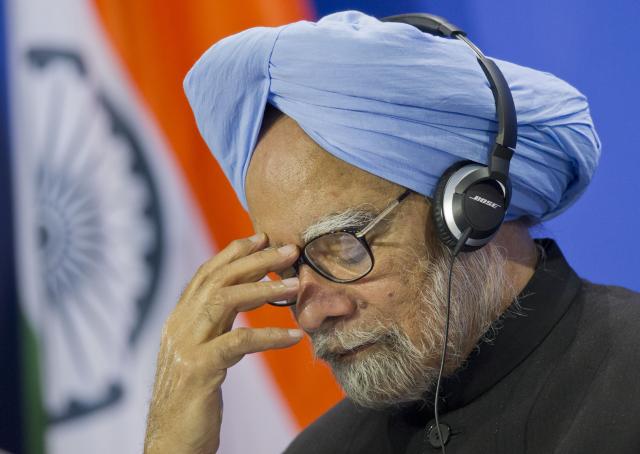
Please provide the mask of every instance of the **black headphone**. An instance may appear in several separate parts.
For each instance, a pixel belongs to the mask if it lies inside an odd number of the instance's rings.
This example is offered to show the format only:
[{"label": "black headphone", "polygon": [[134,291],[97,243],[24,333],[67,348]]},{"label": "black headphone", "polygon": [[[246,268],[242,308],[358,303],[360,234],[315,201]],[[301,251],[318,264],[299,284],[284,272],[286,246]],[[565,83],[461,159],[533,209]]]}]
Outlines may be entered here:
[{"label": "black headphone", "polygon": [[517,140],[517,117],[510,89],[503,75],[495,63],[486,57],[466,36],[464,31],[440,17],[422,13],[389,16],[380,20],[387,22],[397,22],[409,24],[424,32],[439,36],[459,39],[467,44],[475,53],[478,61],[489,82],[495,102],[498,125],[498,131],[486,166],[472,161],[464,161],[456,163],[445,171],[439,180],[432,200],[432,212],[440,240],[450,248],[469,252],[480,248],[489,242],[502,224],[511,199],[511,188],[509,176],[509,166]]}]

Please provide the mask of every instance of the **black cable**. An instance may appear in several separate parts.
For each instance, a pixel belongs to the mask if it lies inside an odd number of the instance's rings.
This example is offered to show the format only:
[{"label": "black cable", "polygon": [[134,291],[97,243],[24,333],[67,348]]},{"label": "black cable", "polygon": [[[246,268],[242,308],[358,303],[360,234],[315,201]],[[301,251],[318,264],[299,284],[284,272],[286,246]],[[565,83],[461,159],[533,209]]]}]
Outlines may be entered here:
[{"label": "black cable", "polygon": [[437,432],[441,447],[442,453],[446,454],[445,444],[442,435],[439,422],[439,412],[438,408],[440,387],[446,358],[450,320],[451,293],[452,273],[455,259],[466,242],[472,230],[469,226],[463,233],[455,247],[451,253],[450,259],[451,258],[449,270],[447,298],[446,317],[444,336],[440,367],[438,375],[434,401],[434,415]]}]

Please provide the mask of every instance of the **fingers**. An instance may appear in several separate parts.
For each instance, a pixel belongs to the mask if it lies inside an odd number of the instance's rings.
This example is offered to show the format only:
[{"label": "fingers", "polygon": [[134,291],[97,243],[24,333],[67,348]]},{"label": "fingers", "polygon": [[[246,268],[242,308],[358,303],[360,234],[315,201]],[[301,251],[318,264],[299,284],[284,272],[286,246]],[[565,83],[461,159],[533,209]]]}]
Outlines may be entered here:
[{"label": "fingers", "polygon": [[214,287],[219,288],[243,282],[254,282],[263,278],[268,272],[281,270],[291,266],[295,261],[298,255],[298,248],[294,245],[288,245],[277,249],[271,248],[265,250],[266,238],[265,234],[257,234],[250,238],[236,240],[229,244],[226,248],[200,267],[183,294],[183,299],[191,299],[193,293],[206,283],[210,284]]},{"label": "fingers", "polygon": [[257,252],[248,256],[242,257],[230,263],[216,273],[216,280],[221,287],[232,285],[243,282],[254,282],[263,278],[268,272],[281,270],[291,266],[297,258],[299,251],[295,245],[287,245],[276,249],[268,249]]},{"label": "fingers", "polygon": [[205,355],[210,358],[215,368],[222,369],[228,368],[236,364],[245,354],[264,351],[272,349],[278,349],[290,347],[298,342],[302,339],[303,335],[302,331],[297,329],[271,328],[238,328],[220,336],[211,342],[205,345],[206,351]]},{"label": "fingers", "polygon": [[258,308],[266,303],[286,300],[296,296],[298,291],[299,283],[298,278],[290,278],[285,280],[273,281],[265,281],[254,283],[241,284],[217,290],[214,301],[209,304],[217,306],[226,312],[243,312]]},{"label": "fingers", "polygon": [[222,250],[216,254],[210,262],[209,268],[212,268],[211,272],[216,268],[226,265],[242,257],[244,257],[254,252],[263,248],[267,245],[267,236],[263,233],[257,233],[251,237],[238,239],[231,242]]},{"label": "fingers", "polygon": [[194,333],[202,339],[206,339],[217,336],[231,329],[236,316],[240,312],[250,311],[270,302],[275,302],[295,298],[298,292],[299,283],[298,278],[292,278],[279,281],[267,281],[242,284],[215,290],[211,298],[204,303],[203,311],[199,316],[206,317],[205,323],[197,323],[205,331]]},{"label": "fingers", "polygon": [[262,233],[258,233],[248,238],[237,239],[233,241],[213,257],[201,265],[194,277],[187,288],[186,293],[198,287],[211,273],[233,261],[262,249],[267,245],[266,235]]},{"label": "fingers", "polygon": [[213,259],[202,265],[183,294],[177,309],[177,318],[183,321],[181,330],[183,335],[191,338],[197,343],[205,342],[230,330],[238,312],[254,309],[266,303],[286,300],[296,298],[298,287],[297,278],[282,281],[256,282],[263,278],[268,272],[285,269],[294,263],[298,255],[298,249],[294,244],[277,249],[262,249],[266,244],[266,235],[259,234],[253,239],[236,240]]}]

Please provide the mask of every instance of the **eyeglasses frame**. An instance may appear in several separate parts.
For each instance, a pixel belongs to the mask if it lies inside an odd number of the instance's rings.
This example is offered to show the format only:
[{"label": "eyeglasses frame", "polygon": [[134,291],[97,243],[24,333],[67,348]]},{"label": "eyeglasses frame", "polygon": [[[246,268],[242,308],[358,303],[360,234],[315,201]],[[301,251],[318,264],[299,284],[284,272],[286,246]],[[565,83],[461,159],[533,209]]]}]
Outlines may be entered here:
[{"label": "eyeglasses frame", "polygon": [[[375,263],[375,258],[370,246],[365,236],[382,220],[398,206],[407,196],[413,192],[411,189],[406,189],[401,195],[392,202],[370,222],[362,229],[349,228],[337,230],[325,233],[314,238],[309,241],[303,246],[302,251],[298,259],[294,265],[297,274],[299,274],[299,267],[304,264],[307,265],[323,277],[333,282],[340,283],[349,283],[354,282],[365,277],[373,270]],[[369,270],[359,277],[352,279],[339,279],[332,276],[315,266],[306,254],[306,249],[311,243],[324,236],[337,233],[346,233],[355,237],[363,246],[369,255],[371,263]]]}]

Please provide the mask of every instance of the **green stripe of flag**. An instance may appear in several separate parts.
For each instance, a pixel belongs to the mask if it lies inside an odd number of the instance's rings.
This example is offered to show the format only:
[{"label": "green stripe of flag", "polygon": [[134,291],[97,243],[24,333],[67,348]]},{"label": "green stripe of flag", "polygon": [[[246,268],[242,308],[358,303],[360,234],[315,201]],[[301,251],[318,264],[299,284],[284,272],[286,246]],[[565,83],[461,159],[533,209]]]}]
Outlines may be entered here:
[{"label": "green stripe of flag", "polygon": [[20,328],[22,371],[23,415],[23,425],[24,446],[26,454],[44,454],[44,432],[46,428],[46,420],[43,405],[41,382],[42,380],[39,361],[39,351],[37,337],[22,313],[20,319]]}]

